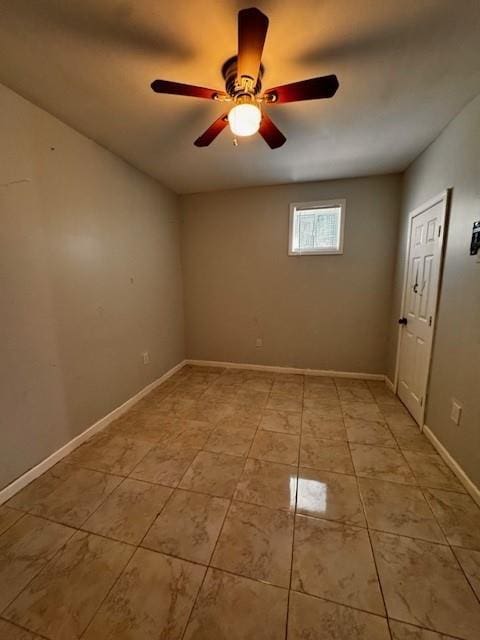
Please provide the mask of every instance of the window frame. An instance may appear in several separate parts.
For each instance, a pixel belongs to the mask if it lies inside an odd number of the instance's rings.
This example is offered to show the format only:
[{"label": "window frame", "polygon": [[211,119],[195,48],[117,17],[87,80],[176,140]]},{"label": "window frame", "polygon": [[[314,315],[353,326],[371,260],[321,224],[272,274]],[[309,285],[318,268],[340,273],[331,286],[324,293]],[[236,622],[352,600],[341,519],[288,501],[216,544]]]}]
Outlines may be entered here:
[{"label": "window frame", "polygon": [[[296,257],[318,255],[339,255],[343,254],[344,248],[344,232],[346,209],[346,199],[335,199],[333,200],[325,200],[305,202],[296,202],[290,203],[289,227],[288,242],[288,255]],[[338,249],[333,250],[331,248],[300,251],[293,249],[295,212],[300,211],[307,211],[311,209],[334,208],[340,208],[340,224]]]}]

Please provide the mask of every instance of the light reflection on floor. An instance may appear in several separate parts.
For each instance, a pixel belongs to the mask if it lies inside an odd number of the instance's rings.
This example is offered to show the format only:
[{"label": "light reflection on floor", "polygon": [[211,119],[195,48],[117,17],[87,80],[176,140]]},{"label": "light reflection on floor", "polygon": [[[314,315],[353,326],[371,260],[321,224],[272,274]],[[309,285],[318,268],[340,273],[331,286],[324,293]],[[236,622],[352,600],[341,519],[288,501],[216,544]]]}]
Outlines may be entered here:
[{"label": "light reflection on floor", "polygon": [[291,476],[290,479],[290,483],[289,487],[290,493],[290,508],[293,512],[295,510],[297,495],[297,480],[296,476]]},{"label": "light reflection on floor", "polygon": [[297,510],[304,512],[311,512],[318,515],[327,511],[327,492],[328,488],[326,484],[317,480],[308,479],[299,477],[298,482]]}]

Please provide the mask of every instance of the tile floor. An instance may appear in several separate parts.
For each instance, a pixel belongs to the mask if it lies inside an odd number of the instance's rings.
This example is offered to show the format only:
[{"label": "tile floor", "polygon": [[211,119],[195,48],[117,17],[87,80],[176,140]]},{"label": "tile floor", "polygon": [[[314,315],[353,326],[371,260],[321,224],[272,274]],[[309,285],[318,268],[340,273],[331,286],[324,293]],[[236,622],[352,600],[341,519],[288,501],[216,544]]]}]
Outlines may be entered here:
[{"label": "tile floor", "polygon": [[0,507],[0,640],[160,640],[436,640],[480,638],[480,510],[418,430],[403,407],[381,382],[187,366],[108,427]]}]

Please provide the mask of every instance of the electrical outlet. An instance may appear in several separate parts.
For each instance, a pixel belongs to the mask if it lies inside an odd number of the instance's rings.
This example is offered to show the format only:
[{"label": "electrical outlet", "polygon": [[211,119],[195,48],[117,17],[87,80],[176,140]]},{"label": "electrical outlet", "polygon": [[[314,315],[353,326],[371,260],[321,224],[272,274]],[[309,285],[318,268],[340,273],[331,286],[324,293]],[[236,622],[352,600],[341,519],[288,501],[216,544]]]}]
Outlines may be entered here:
[{"label": "electrical outlet", "polygon": [[450,417],[453,422],[457,425],[459,425],[461,420],[462,411],[462,407],[456,400],[452,399],[451,412]]},{"label": "electrical outlet", "polygon": [[256,339],[256,343],[255,344],[256,348],[260,348],[263,347],[263,339],[259,337],[259,338]]},{"label": "electrical outlet", "polygon": [[146,365],[150,363],[150,356],[148,351],[142,353],[143,360],[143,364]]}]

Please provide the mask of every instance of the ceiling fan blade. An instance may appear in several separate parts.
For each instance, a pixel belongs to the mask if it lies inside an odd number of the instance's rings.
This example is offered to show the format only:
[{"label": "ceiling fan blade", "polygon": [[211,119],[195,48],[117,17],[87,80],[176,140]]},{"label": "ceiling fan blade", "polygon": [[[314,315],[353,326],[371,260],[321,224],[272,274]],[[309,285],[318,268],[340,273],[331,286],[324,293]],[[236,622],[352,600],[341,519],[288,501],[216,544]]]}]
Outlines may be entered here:
[{"label": "ceiling fan blade", "polygon": [[275,149],[281,146],[286,142],[286,138],[276,126],[270,118],[266,113],[262,113],[262,118],[259,130],[260,135],[261,135],[270,147],[271,149]]},{"label": "ceiling fan blade", "polygon": [[209,99],[215,99],[216,96],[226,96],[225,92],[197,86],[163,80],[155,80],[150,84],[154,92],[159,93],[171,94]]},{"label": "ceiling fan blade", "polygon": [[223,130],[227,126],[228,122],[228,118],[226,112],[216,120],[214,122],[194,143],[196,147],[205,147],[210,145],[213,141]]},{"label": "ceiling fan blade", "polygon": [[336,92],[339,86],[338,78],[334,74],[310,79],[276,87],[269,89],[265,92],[265,96],[268,100],[271,95],[272,99],[272,104],[279,103],[283,103],[314,99],[331,98]]},{"label": "ceiling fan blade", "polygon": [[269,22],[268,18],[262,12],[255,8],[246,9],[240,10],[238,14],[238,51],[237,74],[238,80],[243,76],[247,76],[253,80],[253,84],[256,84]]}]

